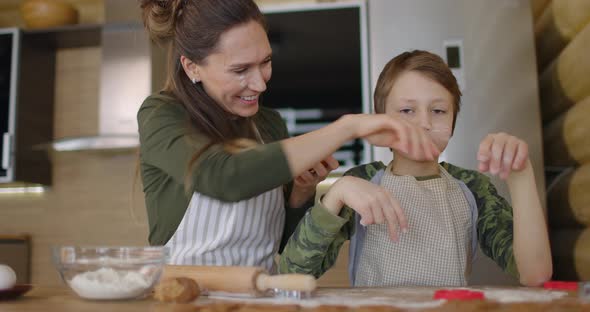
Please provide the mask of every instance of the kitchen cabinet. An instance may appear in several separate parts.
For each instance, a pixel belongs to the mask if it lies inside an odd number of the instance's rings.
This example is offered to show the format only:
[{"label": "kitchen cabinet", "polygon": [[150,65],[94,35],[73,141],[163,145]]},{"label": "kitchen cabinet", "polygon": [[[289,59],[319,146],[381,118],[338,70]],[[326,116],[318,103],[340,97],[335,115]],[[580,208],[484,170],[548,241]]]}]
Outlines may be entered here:
[{"label": "kitchen cabinet", "polygon": [[16,28],[8,28],[0,29],[0,138],[2,142],[0,146],[0,183],[31,183],[47,185],[51,184],[51,166],[48,153],[40,145],[53,141],[53,117],[55,78],[55,56],[58,48],[100,45],[100,26],[87,25],[85,26],[72,26],[41,30],[23,30]]}]

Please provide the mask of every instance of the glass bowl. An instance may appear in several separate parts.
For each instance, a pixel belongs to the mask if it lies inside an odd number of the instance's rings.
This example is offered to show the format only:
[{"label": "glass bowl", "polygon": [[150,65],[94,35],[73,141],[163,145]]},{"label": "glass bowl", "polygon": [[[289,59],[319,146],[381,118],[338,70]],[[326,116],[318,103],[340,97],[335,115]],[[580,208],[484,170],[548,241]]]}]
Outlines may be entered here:
[{"label": "glass bowl", "polygon": [[142,298],[148,294],[159,279],[164,265],[168,258],[168,249],[162,246],[150,247],[94,247],[72,246],[53,247],[53,260],[56,267],[65,283],[79,296],[86,299],[101,300],[114,300]]}]

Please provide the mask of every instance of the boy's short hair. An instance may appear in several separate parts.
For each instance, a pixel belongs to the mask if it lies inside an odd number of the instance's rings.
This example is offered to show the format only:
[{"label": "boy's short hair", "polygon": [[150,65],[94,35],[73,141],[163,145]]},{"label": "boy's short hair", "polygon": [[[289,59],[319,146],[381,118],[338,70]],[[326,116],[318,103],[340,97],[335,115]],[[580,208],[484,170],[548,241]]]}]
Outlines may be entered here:
[{"label": "boy's short hair", "polygon": [[453,118],[452,131],[454,131],[457,115],[460,109],[460,98],[462,94],[455,77],[443,59],[437,55],[426,51],[419,50],[415,50],[410,52],[405,52],[397,56],[388,62],[382,71],[379,77],[374,94],[374,109],[376,113],[385,113],[386,100],[395,82],[400,75],[407,71],[415,71],[423,74],[443,86],[453,97]]}]

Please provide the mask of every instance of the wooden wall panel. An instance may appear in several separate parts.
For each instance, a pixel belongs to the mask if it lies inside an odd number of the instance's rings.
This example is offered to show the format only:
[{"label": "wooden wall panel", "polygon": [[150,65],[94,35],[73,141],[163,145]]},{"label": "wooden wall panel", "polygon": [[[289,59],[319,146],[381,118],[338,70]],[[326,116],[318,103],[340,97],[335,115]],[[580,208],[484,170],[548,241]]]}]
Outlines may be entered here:
[{"label": "wooden wall panel", "polygon": [[564,173],[547,191],[548,222],[552,229],[575,228],[580,228],[590,226],[590,187],[590,164],[587,164],[574,169],[573,168]]},{"label": "wooden wall panel", "polygon": [[543,121],[547,122],[552,120],[578,102],[590,95],[590,77],[588,74],[590,71],[590,59],[587,57],[590,44],[590,24],[588,24],[567,46],[558,57],[542,74],[539,81],[541,107]]},{"label": "wooden wall panel", "polygon": [[545,126],[543,131],[545,148],[544,152],[545,160],[545,164],[549,166],[569,166],[590,163],[590,125],[589,121],[590,111],[590,96],[576,104],[556,119]]},{"label": "wooden wall panel", "polygon": [[530,2],[532,14],[534,21],[538,20],[541,16],[546,8],[551,2],[551,0],[530,0]]},{"label": "wooden wall panel", "polygon": [[540,73],[552,61],[554,60],[563,49],[584,27],[590,20],[590,1],[584,0],[569,0],[567,1],[555,1],[550,4],[539,19],[535,24],[535,35],[538,67]]},{"label": "wooden wall panel", "polygon": [[554,270],[553,279],[560,280],[575,280],[584,281],[590,279],[590,229],[586,228],[584,229],[575,229],[553,230],[550,235],[553,254],[553,258]]}]

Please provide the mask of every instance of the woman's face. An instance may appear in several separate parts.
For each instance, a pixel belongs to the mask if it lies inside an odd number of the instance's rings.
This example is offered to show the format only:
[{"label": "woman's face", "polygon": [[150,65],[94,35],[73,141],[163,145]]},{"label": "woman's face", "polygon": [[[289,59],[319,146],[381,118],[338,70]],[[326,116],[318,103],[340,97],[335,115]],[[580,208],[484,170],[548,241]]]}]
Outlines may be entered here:
[{"label": "woman's face", "polygon": [[387,114],[402,118],[424,129],[431,138],[441,152],[445,149],[452,134],[453,114],[453,95],[440,84],[421,73],[416,71],[406,71],[399,76],[395,82],[386,100],[385,110]]},{"label": "woman's face", "polygon": [[271,63],[271,57],[272,51],[265,30],[258,22],[253,21],[234,27],[222,34],[216,50],[204,59],[201,64],[195,64],[198,77],[207,93],[228,112],[241,117],[248,117],[257,113],[259,106],[259,97],[266,89],[266,84],[270,78],[272,70]]}]

